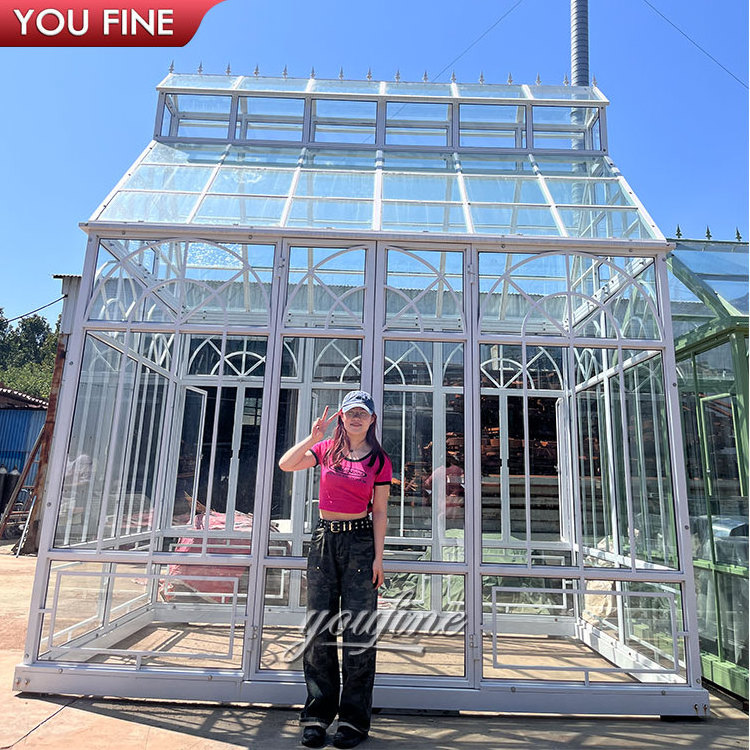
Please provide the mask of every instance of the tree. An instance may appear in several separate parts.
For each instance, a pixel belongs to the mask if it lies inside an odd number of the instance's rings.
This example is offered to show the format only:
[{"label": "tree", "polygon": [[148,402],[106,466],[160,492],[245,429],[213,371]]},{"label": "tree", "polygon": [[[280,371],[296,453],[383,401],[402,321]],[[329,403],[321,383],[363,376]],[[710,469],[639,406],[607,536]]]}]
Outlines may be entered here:
[{"label": "tree", "polygon": [[33,315],[22,318],[14,327],[5,318],[0,307],[0,381],[6,387],[23,392],[32,396],[47,398],[50,391],[59,326],[59,319],[54,333],[46,319],[38,315]]}]

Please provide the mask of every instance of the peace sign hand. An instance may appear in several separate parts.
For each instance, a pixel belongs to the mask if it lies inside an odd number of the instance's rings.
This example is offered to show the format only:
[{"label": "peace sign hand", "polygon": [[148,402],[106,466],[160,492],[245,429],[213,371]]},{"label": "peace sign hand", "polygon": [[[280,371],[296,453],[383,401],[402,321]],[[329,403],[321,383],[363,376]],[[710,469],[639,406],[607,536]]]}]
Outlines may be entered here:
[{"label": "peace sign hand", "polygon": [[328,406],[326,406],[322,416],[315,420],[311,429],[310,438],[316,442],[322,441],[329,424],[338,416],[339,412],[338,410],[329,418],[327,418],[328,412]]}]

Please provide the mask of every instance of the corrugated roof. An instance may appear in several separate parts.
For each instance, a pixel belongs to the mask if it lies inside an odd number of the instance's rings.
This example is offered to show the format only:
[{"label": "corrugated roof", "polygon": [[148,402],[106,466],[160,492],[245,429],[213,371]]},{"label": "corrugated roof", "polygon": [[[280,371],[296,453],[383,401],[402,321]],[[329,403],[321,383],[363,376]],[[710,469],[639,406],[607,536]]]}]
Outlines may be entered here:
[{"label": "corrugated roof", "polygon": [[0,387],[0,408],[25,408],[44,409],[48,408],[48,401],[8,388]]}]

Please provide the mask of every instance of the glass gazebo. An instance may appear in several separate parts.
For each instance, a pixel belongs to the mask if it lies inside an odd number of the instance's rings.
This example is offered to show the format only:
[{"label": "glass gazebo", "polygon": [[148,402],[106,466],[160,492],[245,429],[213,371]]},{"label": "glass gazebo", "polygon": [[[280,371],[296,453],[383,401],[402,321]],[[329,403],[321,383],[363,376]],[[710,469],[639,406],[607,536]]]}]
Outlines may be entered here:
[{"label": "glass gazebo", "polygon": [[508,711],[706,715],[708,699],[702,687],[690,526],[668,282],[668,244],[607,153],[606,100],[596,87],[387,82],[171,74],[160,84],[154,138],[87,223],[88,244],[59,410],[26,653],[15,679],[27,691],[292,704],[304,699],[300,652],[306,600],[305,553],[317,517],[315,473],[281,474],[275,460],[350,389],[365,388],[381,406],[382,440],[395,464],[386,543],[386,586],[381,590],[376,706]]}]

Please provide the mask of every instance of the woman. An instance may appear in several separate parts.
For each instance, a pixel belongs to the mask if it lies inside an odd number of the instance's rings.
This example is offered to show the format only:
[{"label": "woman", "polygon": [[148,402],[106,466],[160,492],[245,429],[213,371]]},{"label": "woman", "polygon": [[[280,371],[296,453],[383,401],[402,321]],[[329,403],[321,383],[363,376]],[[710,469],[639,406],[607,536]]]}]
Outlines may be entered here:
[{"label": "woman", "polygon": [[[282,471],[299,471],[320,464],[319,522],[312,536],[307,573],[307,644],[303,659],[308,696],[299,721],[304,726],[302,745],[321,748],[326,742],[326,730],[338,712],[339,724],[332,743],[338,748],[353,748],[368,736],[370,724],[376,653],[375,649],[377,589],[384,582],[383,554],[392,466],[375,433],[377,419],[372,398],[363,390],[345,394],[340,410],[328,419],[328,406],[314,423],[310,435],[286,452],[278,462]],[[335,631],[343,625],[342,685],[340,679]],[[335,418],[339,418],[332,439],[324,440],[327,427]]]}]

